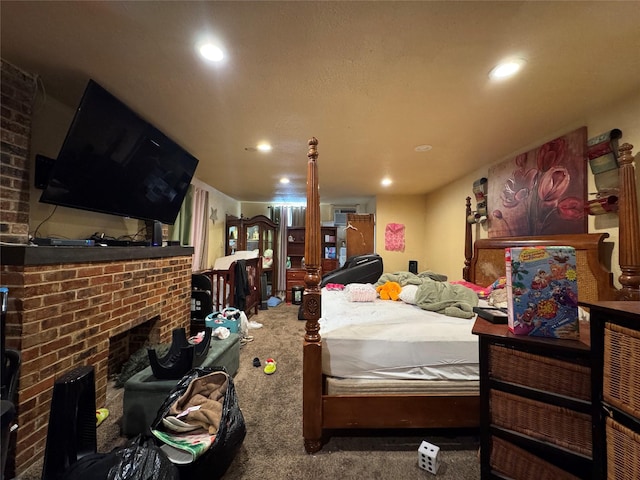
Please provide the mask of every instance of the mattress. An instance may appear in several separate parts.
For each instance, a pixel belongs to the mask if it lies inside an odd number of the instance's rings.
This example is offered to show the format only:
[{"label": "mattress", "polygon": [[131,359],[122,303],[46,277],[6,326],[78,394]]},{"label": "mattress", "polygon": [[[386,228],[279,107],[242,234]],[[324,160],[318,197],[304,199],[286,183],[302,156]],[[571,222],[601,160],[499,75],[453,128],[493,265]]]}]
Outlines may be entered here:
[{"label": "mattress", "polygon": [[427,393],[431,396],[479,396],[479,380],[416,380],[365,379],[355,379],[336,377],[327,377],[326,386],[326,394],[331,395],[372,395],[423,394]]},{"label": "mattress", "polygon": [[259,251],[258,249],[250,251],[236,251],[234,254],[222,257],[217,258],[214,263],[213,270],[228,270],[232,263],[238,260],[245,259],[251,259],[259,257]]},{"label": "mattress", "polygon": [[475,319],[461,319],[423,310],[416,306],[402,302],[377,299],[373,302],[349,302],[343,291],[322,290],[322,316],[319,322],[322,341],[323,374],[351,379],[464,380],[479,380],[478,339],[471,332]]}]

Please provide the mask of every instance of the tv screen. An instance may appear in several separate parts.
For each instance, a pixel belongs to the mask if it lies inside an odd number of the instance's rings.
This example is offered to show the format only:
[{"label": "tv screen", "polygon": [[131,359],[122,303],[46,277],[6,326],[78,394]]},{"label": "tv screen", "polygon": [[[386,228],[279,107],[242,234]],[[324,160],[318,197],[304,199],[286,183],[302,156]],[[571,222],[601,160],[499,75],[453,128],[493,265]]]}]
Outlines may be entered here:
[{"label": "tv screen", "polygon": [[90,80],[86,88],[71,125],[41,196],[41,202],[133,218],[158,221],[167,224],[174,223],[198,164],[198,160],[94,81]]}]

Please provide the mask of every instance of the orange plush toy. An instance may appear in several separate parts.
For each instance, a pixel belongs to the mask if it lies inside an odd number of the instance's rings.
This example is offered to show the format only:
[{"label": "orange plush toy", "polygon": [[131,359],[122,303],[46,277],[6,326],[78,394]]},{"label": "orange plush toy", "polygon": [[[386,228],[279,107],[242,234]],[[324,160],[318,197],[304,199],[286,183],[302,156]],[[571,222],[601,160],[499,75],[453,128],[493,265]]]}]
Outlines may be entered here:
[{"label": "orange plush toy", "polygon": [[376,290],[382,300],[398,300],[401,292],[402,288],[399,283],[390,281],[389,281],[384,284],[377,287]]}]

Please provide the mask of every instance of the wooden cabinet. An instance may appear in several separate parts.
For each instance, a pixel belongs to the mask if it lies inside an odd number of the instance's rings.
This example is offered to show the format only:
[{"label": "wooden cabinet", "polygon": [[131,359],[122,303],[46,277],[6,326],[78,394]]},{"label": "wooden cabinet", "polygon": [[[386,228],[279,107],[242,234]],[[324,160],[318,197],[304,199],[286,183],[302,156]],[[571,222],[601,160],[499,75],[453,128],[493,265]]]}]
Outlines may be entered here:
[{"label": "wooden cabinet", "polygon": [[287,230],[287,256],[290,261],[289,267],[293,269],[302,269],[302,260],[305,254],[305,227],[289,227]]},{"label": "wooden cabinet", "polygon": [[590,333],[588,324],[581,324],[581,340],[566,340],[512,335],[506,325],[496,325],[478,317],[473,328],[473,333],[479,335],[481,418],[481,471],[483,479],[498,478],[537,479],[541,478],[570,479],[594,478],[592,454],[594,450],[592,439],[593,413],[591,383],[591,364]]},{"label": "wooden cabinet", "polygon": [[590,310],[593,362],[593,375],[592,379],[595,416],[594,451],[598,453],[594,458],[594,469],[599,477],[615,480],[640,478],[640,302],[612,302],[585,304]]},{"label": "wooden cabinet", "polygon": [[[338,266],[338,262],[337,257],[338,253],[337,240],[337,227],[321,227],[321,264],[322,272],[325,273],[335,270]],[[291,268],[296,269],[303,268],[302,261],[305,254],[305,227],[289,227],[287,231],[287,255],[291,261]]]},{"label": "wooden cabinet", "polygon": [[263,267],[263,282],[265,290],[265,295],[262,295],[263,299],[277,292],[277,267],[278,263],[277,256],[277,239],[278,225],[265,216],[260,215],[249,218],[226,215],[226,250],[225,255],[231,255],[237,251],[250,250],[248,251],[259,250],[259,256],[265,257],[265,250],[271,250],[273,257],[271,267]]},{"label": "wooden cabinet", "polygon": [[[305,287],[304,278],[306,272],[302,261],[305,254],[305,227],[289,227],[287,230],[287,255],[290,261],[290,266],[287,270],[286,279],[286,298],[287,302],[292,302],[292,287],[297,286]],[[337,249],[337,227],[321,227],[321,273],[323,274],[334,270],[338,268]]]}]

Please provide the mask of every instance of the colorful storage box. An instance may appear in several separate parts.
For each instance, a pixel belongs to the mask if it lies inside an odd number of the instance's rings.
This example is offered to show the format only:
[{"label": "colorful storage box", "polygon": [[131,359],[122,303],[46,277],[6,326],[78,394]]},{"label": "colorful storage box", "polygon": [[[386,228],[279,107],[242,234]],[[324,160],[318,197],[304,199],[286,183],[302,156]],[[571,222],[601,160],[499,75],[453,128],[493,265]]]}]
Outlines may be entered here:
[{"label": "colorful storage box", "polygon": [[505,249],[508,313],[508,327],[514,334],[571,339],[579,339],[577,278],[575,248],[567,246],[549,246],[547,247],[514,247]]},{"label": "colorful storage box", "polygon": [[205,321],[205,326],[210,327],[214,330],[219,327],[225,327],[230,330],[231,333],[238,333],[239,327],[239,320],[224,317],[220,312],[214,312],[206,316]]}]

